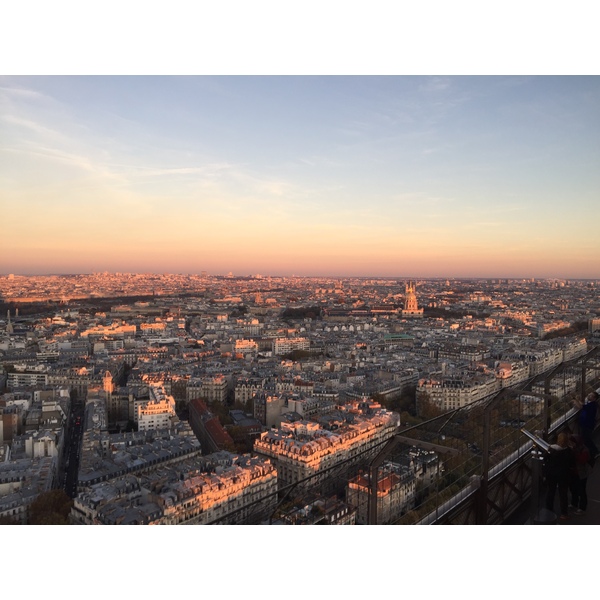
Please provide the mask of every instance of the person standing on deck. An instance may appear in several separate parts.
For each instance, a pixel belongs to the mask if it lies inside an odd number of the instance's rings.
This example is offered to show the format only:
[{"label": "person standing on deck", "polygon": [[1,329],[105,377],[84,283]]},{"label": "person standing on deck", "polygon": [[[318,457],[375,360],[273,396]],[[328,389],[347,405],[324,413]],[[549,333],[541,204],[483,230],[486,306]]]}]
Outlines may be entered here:
[{"label": "person standing on deck", "polygon": [[579,430],[584,442],[590,453],[590,463],[592,467],[599,452],[593,440],[593,435],[598,414],[598,392],[592,391],[586,397],[583,403],[576,398],[575,403],[579,409],[578,422]]},{"label": "person standing on deck", "polygon": [[547,488],[546,501],[546,508],[552,512],[554,509],[554,503],[557,487],[560,506],[560,520],[569,520],[568,511],[568,491],[572,470],[575,465],[575,460],[574,455],[569,445],[569,438],[568,433],[559,433],[556,443],[550,445],[550,449],[545,461],[545,468]]}]

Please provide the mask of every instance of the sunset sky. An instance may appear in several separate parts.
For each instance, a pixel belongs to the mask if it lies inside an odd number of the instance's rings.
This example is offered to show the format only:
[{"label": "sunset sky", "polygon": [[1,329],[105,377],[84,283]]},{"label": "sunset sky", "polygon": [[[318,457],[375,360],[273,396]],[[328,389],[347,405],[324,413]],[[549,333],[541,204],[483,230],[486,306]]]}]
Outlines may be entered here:
[{"label": "sunset sky", "polygon": [[448,277],[472,276],[600,278],[600,77],[460,77],[368,76],[208,77],[0,76],[0,201],[3,225],[0,241],[0,274],[89,273],[93,271],[264,274]]}]

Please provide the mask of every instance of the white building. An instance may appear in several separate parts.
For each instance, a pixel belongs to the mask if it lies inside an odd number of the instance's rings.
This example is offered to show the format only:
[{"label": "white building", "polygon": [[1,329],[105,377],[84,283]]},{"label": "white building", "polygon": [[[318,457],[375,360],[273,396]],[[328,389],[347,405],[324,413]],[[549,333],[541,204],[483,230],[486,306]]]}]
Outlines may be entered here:
[{"label": "white building", "polygon": [[168,429],[176,418],[175,405],[175,401],[173,397],[166,394],[162,386],[151,386],[148,387],[150,399],[148,401],[142,402],[137,406],[137,415],[138,431],[145,431],[151,429]]},{"label": "white building", "polygon": [[418,380],[417,397],[418,401],[424,399],[443,411],[447,411],[461,408],[492,395],[502,388],[502,380],[493,374],[445,378],[443,377]]},{"label": "white building", "polygon": [[276,355],[284,355],[289,354],[296,350],[309,350],[310,346],[310,342],[307,338],[301,337],[295,338],[276,338],[273,342],[273,353]]}]

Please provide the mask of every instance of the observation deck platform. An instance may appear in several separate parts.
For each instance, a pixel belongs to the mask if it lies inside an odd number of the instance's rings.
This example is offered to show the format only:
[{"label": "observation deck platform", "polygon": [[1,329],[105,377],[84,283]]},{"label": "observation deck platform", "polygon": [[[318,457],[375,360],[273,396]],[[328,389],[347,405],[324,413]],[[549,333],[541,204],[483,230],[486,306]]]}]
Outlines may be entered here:
[{"label": "observation deck platform", "polygon": [[[549,515],[550,520],[547,524],[572,525],[600,525],[600,456],[599,456],[588,479],[587,488],[588,503],[586,512],[583,514],[575,514],[574,509],[569,506],[569,520],[563,520],[557,519],[560,513],[558,496],[558,492],[555,498],[554,513],[555,511],[554,519]],[[530,502],[527,502],[522,508],[513,515],[505,524],[510,525],[516,525],[531,524],[531,517],[530,519],[531,507]],[[539,507],[543,507],[545,498],[545,488],[543,485],[540,491]],[[595,431],[594,440],[597,446],[600,444],[600,428]],[[569,503],[571,498],[569,491]]]}]

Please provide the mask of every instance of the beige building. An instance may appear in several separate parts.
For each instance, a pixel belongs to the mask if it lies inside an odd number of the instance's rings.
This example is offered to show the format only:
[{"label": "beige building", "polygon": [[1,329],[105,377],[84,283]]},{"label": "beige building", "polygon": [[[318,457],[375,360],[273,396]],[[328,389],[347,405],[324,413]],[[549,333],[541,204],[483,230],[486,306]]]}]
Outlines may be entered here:
[{"label": "beige building", "polygon": [[188,402],[194,399],[199,398],[203,399],[209,402],[225,402],[228,390],[228,383],[226,378],[222,375],[217,375],[213,377],[207,377],[200,379],[190,379],[187,388],[187,400]]},{"label": "beige building", "polygon": [[[389,465],[385,465],[378,470],[377,493],[377,524],[392,524],[405,513],[413,508],[416,489],[416,477],[407,469],[403,469]],[[366,473],[362,473],[349,481],[346,491],[346,501],[350,506],[357,507],[357,524],[367,524],[369,520],[369,514],[370,476]]]},{"label": "beige building", "polygon": [[487,397],[502,389],[502,380],[491,373],[486,375],[478,375],[458,377],[446,377],[423,379],[419,380],[417,388],[417,404],[425,400],[443,411],[447,411],[461,408]]},{"label": "beige building", "polygon": [[239,403],[247,404],[255,395],[263,390],[264,383],[264,379],[256,378],[245,378],[237,381],[235,387],[234,393],[235,397],[235,402],[241,402]]},{"label": "beige building", "polygon": [[263,392],[259,392],[254,397],[254,417],[262,423],[265,427],[269,429],[273,427],[277,428],[281,427],[282,414],[285,403],[284,397],[280,395],[270,395]]},{"label": "beige building", "polygon": [[252,339],[235,339],[235,345],[234,349],[236,353],[243,354],[253,353],[258,351],[258,344]]},{"label": "beige building", "polygon": [[258,458],[240,457],[237,463],[228,467],[218,469],[215,474],[200,474],[178,482],[159,494],[156,500],[163,510],[162,524],[209,524],[215,522],[226,524],[242,523],[255,511],[260,512],[265,518],[274,510],[277,503],[277,471],[270,461]]},{"label": "beige building", "polygon": [[357,417],[353,424],[348,424],[333,432],[321,428],[318,424],[305,421],[291,423],[282,423],[282,429],[265,431],[254,444],[254,453],[274,460],[277,469],[279,481],[281,486],[299,482],[313,476],[303,487],[308,487],[321,482],[329,476],[326,472],[329,468],[348,460],[349,463],[364,457],[369,451],[390,438],[396,431],[400,420],[396,413],[381,410],[372,417]]},{"label": "beige building", "polygon": [[71,515],[73,522],[83,524],[130,524],[143,523],[172,525],[183,524],[234,524],[261,521],[269,517],[277,505],[277,472],[269,461],[254,457],[240,456],[228,460],[226,466],[217,466],[216,471],[211,473],[198,471],[202,466],[195,462],[196,468],[189,461],[140,476],[128,475],[112,481],[97,483],[82,491],[75,500]]},{"label": "beige building", "polygon": [[296,350],[309,350],[310,346],[310,342],[307,338],[301,337],[296,338],[276,338],[273,342],[273,353],[276,355],[284,355],[289,354]]}]

